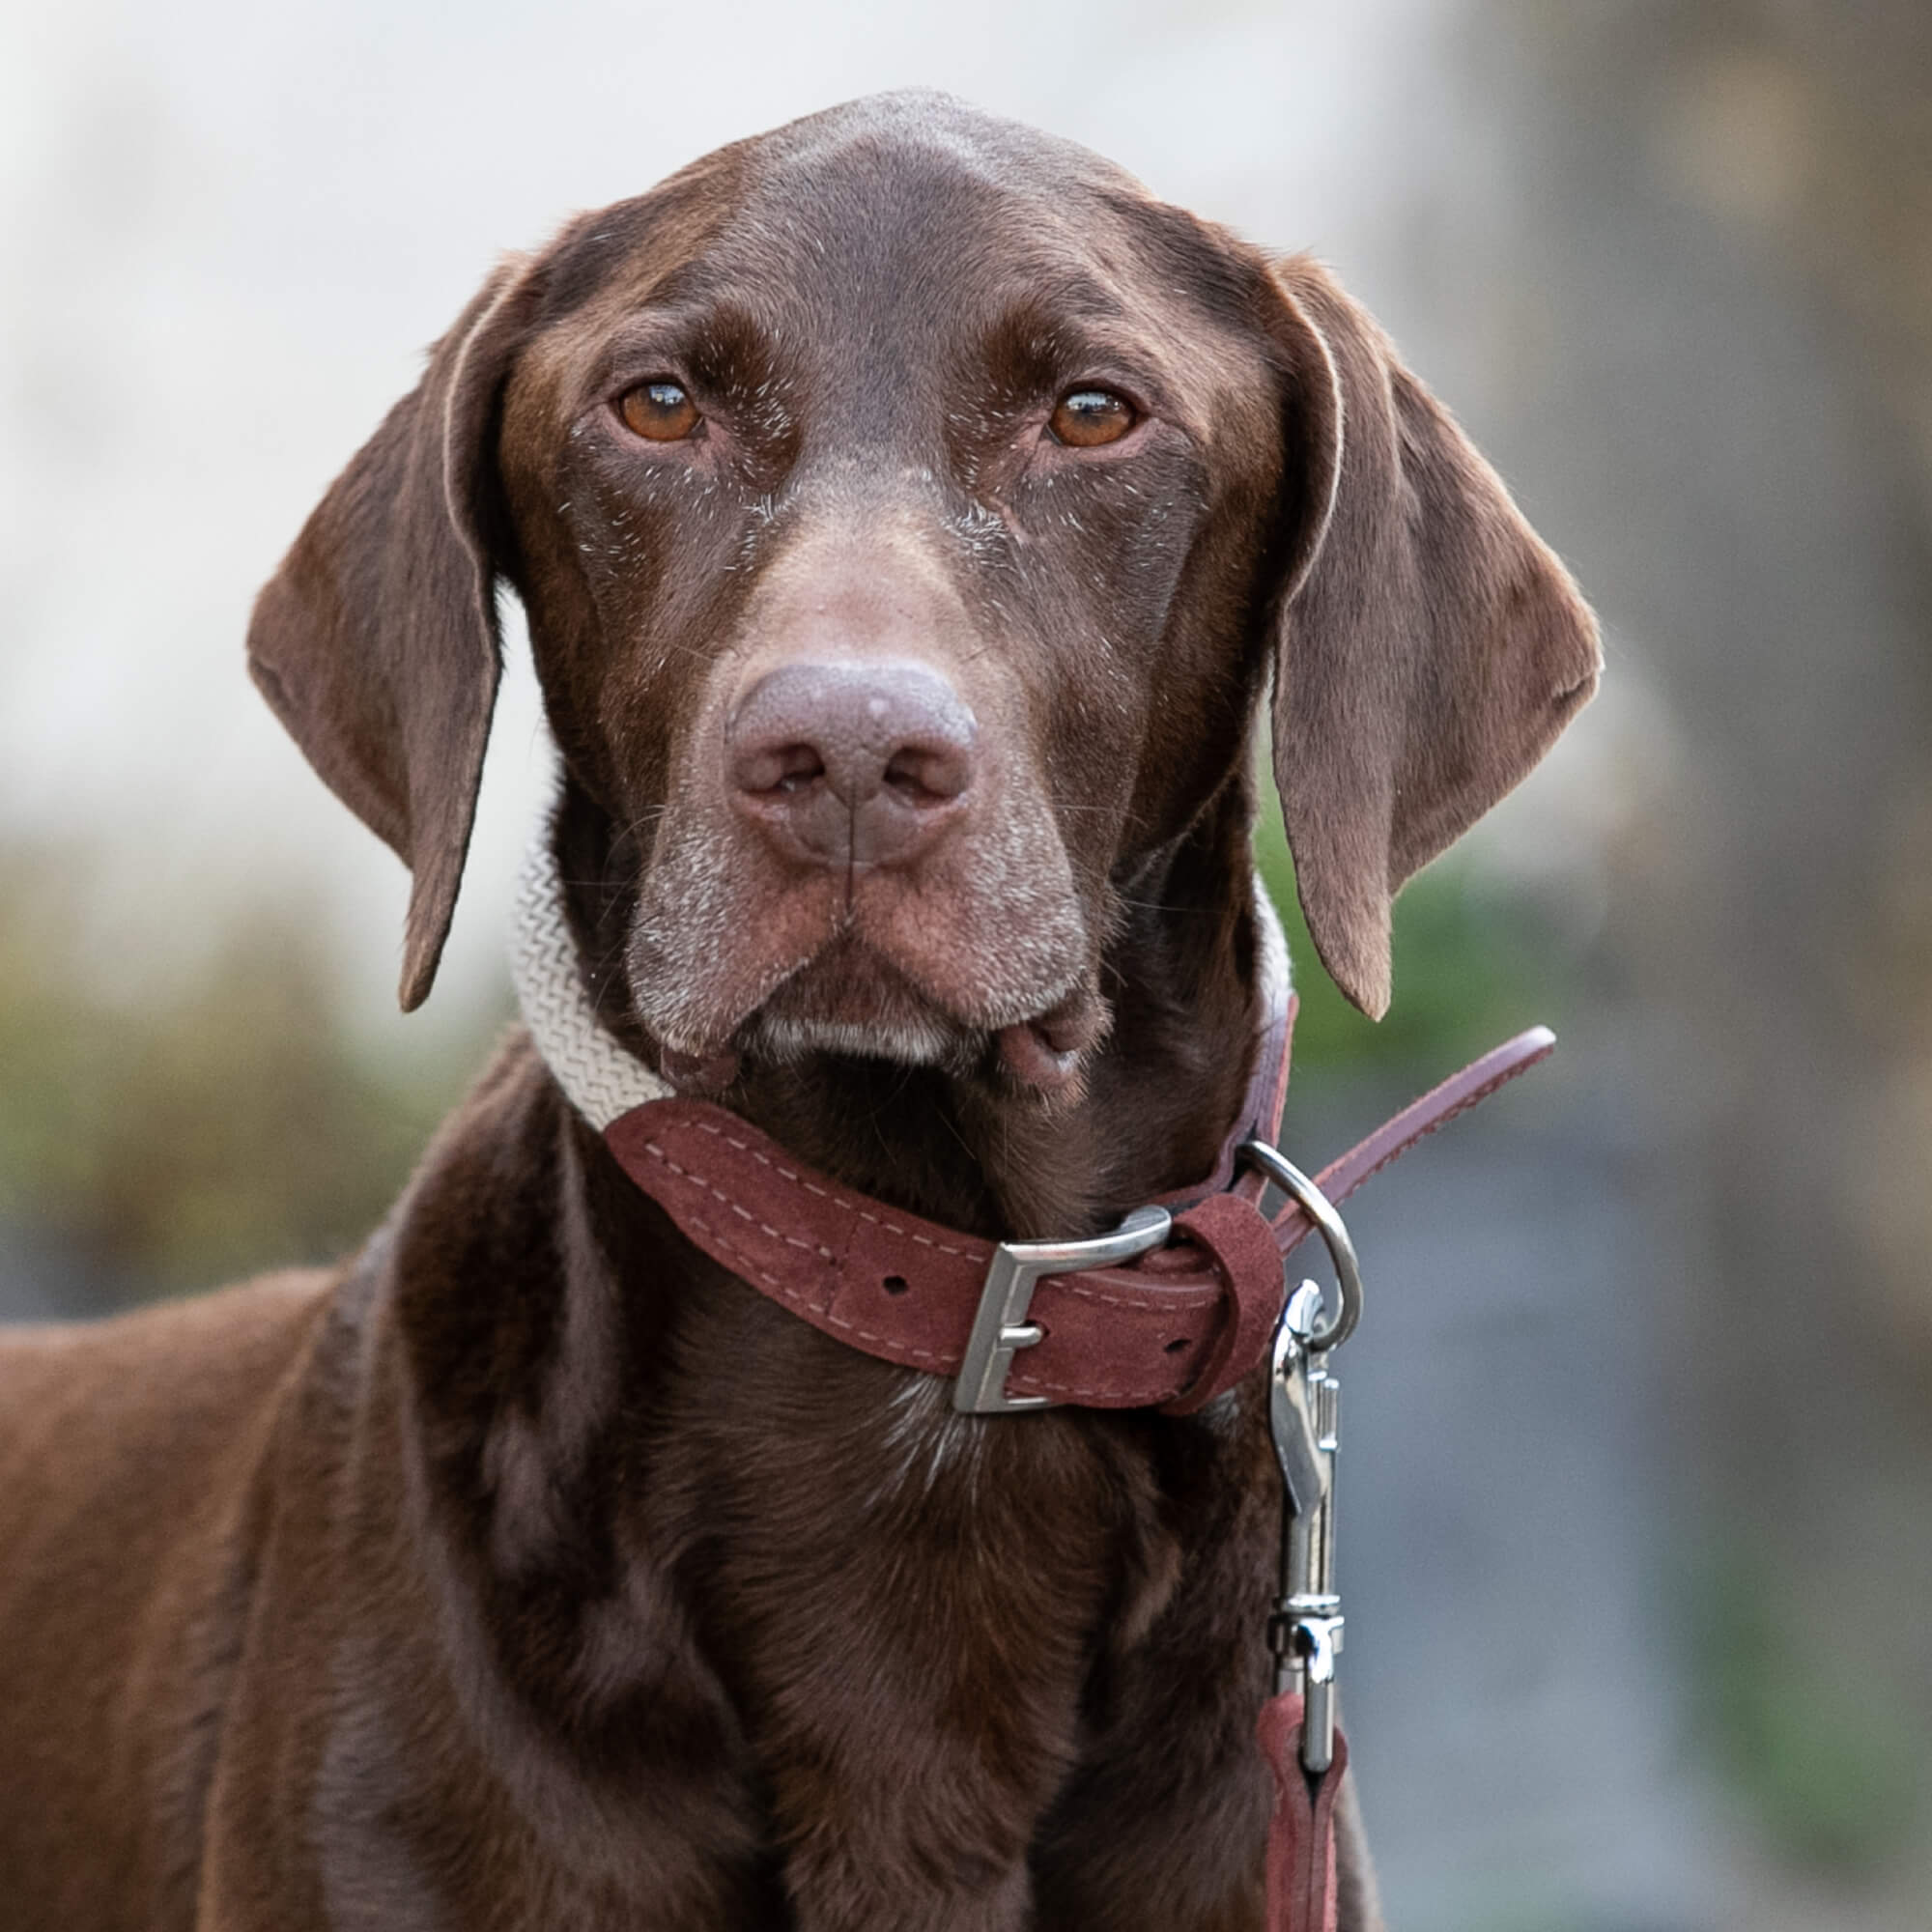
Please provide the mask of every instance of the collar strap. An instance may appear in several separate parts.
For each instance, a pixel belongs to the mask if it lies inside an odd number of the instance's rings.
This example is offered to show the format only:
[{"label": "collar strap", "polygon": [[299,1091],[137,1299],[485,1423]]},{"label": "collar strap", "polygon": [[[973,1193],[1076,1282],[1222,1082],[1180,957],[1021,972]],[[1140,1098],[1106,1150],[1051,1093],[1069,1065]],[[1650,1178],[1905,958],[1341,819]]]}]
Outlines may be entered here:
[{"label": "collar strap", "polygon": [[[689,1240],[724,1266],[828,1335],[887,1361],[954,1378],[960,1376],[999,1246],[891,1208],[812,1171],[739,1118],[704,1101],[652,1100],[621,1116],[604,1131],[607,1144],[628,1176],[665,1208]],[[1173,1242],[1125,1264],[1042,1275],[1024,1319],[1039,1336],[1013,1354],[1002,1403],[967,1406],[1031,1406],[1039,1402],[1107,1408],[1156,1406],[1188,1413],[1239,1380],[1261,1361],[1284,1299],[1283,1264],[1315,1228],[1297,1202],[1268,1219],[1258,1208],[1259,1176],[1176,1213]],[[1321,1193],[1337,1204],[1414,1144],[1548,1056],[1554,1036],[1537,1027],[1493,1050],[1413,1103],[1316,1177]]]}]

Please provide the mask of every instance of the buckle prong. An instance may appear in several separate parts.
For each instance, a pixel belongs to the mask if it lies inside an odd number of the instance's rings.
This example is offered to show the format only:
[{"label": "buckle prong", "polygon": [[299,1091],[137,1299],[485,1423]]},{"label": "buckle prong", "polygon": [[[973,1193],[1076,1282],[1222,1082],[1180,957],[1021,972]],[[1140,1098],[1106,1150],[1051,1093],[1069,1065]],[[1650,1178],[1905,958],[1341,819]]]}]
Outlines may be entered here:
[{"label": "buckle prong", "polygon": [[1131,1210],[1116,1230],[1102,1236],[1082,1239],[1000,1243],[993,1255],[953,1393],[953,1409],[970,1414],[1012,1413],[1052,1406],[1050,1397],[1008,1395],[1005,1384],[1015,1353],[1043,1340],[1044,1330],[1027,1319],[1035,1290],[1041,1277],[1122,1264],[1167,1242],[1173,1220],[1166,1208],[1148,1205]]}]

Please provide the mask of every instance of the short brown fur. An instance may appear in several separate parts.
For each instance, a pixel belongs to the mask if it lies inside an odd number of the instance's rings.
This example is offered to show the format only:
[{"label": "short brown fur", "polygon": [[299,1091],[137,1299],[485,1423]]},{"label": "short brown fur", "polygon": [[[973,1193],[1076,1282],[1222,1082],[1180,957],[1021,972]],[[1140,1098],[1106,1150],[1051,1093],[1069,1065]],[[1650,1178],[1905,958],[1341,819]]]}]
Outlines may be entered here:
[{"label": "short brown fur", "polygon": [[[588,985],[611,1028],[644,1059],[729,1045],[721,1097],[810,1161],[891,1203],[980,1233],[1076,1234],[1207,1170],[1246,1081],[1256,1005],[1247,745],[1272,676],[1275,760],[1310,922],[1330,971],[1371,1011],[1387,1003],[1389,896],[1530,766],[1595,681],[1596,635],[1572,584],[1459,432],[1321,268],[1267,259],[1076,150],[924,95],[847,106],[719,154],[498,270],[311,520],[259,603],[248,645],[255,678],[326,781],[412,868],[403,1004],[427,993],[456,896],[497,671],[497,584],[522,596],[564,771],[553,832]],[[387,1222],[350,1262],[87,1329],[16,1336],[0,1352],[0,1699],[11,1747],[0,1810],[7,1923],[23,1928],[384,1926],[1257,1928],[1267,1788],[1253,1748],[1273,1492],[1252,1387],[1190,1418],[1073,1412],[955,1422],[941,1385],[841,1349],[699,1257],[627,1181],[520,1036],[444,1127]],[[1004,788],[913,918],[883,883],[826,911],[822,881],[783,877],[707,803],[705,751],[740,666],[785,649],[828,608],[856,638],[934,651],[975,698]],[[675,351],[713,410],[707,447],[640,456],[612,431],[609,395]],[[989,1044],[1008,1013],[1052,995],[1092,1027],[1079,1079],[1056,1098],[1017,1085]],[[1037,428],[1061,385],[1114,371],[1145,392],[1131,449],[1055,452]],[[795,1044],[885,1003],[946,1034],[928,1065]],[[1344,1927],[1378,1918],[1353,1817],[1345,1830]],[[1023,850],[1025,894],[987,886],[996,832]],[[1014,965],[1045,930],[1069,935],[1044,965]],[[702,901],[732,942],[689,931]]]}]

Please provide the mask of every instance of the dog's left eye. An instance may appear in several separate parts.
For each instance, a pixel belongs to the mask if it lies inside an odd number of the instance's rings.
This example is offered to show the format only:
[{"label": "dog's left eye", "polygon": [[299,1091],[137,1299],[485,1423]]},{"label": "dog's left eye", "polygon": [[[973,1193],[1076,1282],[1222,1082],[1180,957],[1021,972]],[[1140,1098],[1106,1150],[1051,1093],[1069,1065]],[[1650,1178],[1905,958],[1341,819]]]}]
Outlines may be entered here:
[{"label": "dog's left eye", "polygon": [[689,437],[701,419],[696,407],[682,384],[668,379],[658,379],[639,384],[624,393],[617,401],[617,412],[627,427],[641,438],[662,441],[678,440]]},{"label": "dog's left eye", "polygon": [[1114,442],[1125,435],[1138,419],[1134,407],[1119,394],[1096,386],[1072,390],[1060,400],[1047,425],[1057,441],[1072,447],[1093,447]]}]

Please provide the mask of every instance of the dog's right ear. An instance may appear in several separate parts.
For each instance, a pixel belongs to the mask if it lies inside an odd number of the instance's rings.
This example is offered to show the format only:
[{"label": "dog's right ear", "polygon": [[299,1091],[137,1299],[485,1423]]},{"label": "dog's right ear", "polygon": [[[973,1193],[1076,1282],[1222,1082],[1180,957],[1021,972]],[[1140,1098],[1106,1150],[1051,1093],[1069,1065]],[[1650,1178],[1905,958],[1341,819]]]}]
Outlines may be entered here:
[{"label": "dog's right ear", "polygon": [[531,265],[515,260],[499,268],[431,354],[426,374],[336,480],[256,601],[247,640],[250,674],[320,776],[410,867],[412,876],[400,992],[403,1009],[413,1009],[428,993],[446,938],[469,838],[501,657],[496,600],[497,471],[495,442],[503,386],[535,305],[536,276]]}]

